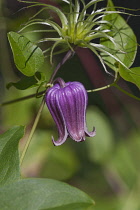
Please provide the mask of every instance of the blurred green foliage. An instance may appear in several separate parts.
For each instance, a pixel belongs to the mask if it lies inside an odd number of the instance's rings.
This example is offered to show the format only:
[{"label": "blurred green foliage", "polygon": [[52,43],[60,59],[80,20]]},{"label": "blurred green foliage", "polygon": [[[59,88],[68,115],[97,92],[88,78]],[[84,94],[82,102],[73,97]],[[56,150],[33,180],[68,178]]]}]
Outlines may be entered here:
[{"label": "blurred green foliage", "polygon": [[[24,177],[35,177],[52,178],[66,182],[81,189],[94,198],[96,202],[94,210],[140,210],[140,204],[139,200],[140,190],[140,120],[139,103],[133,99],[129,99],[121,94],[112,89],[113,92],[112,97],[117,107],[113,103],[114,108],[114,112],[109,112],[103,99],[102,94],[98,93],[89,94],[89,107],[87,113],[87,123],[90,130],[95,126],[97,131],[96,137],[92,138],[87,138],[85,142],[79,143],[74,142],[69,138],[65,144],[60,147],[53,147],[51,140],[51,135],[57,139],[57,132],[53,121],[46,107],[44,109],[37,129],[29,149],[23,166],[22,171]],[[28,95],[36,92],[36,88],[21,91],[11,87],[9,91],[5,88],[7,83],[11,82],[16,82],[24,76],[18,73],[16,68],[13,63],[11,56],[10,48],[7,44],[7,40],[2,38],[6,36],[6,32],[11,30],[18,30],[21,24],[27,21],[31,14],[35,13],[35,8],[28,10],[25,9],[15,14],[10,8],[11,4],[7,9],[6,1],[4,3],[2,12],[1,10],[0,21],[4,24],[0,25],[0,43],[2,47],[0,47],[0,78],[1,89],[0,90],[0,101],[10,100]],[[28,134],[38,109],[41,99],[32,98],[28,100],[5,106],[1,108],[0,119],[0,131],[2,132],[14,125],[27,125],[26,132],[27,136]],[[75,55],[60,71],[59,75],[63,77],[67,81],[77,79],[85,84],[87,89],[94,87],[87,73],[80,63],[79,59]],[[59,56],[55,58],[53,69],[50,65],[49,61],[46,59],[45,63],[42,67],[42,71],[46,73],[49,77],[56,64],[63,57]],[[26,135],[20,143],[20,152],[23,148],[27,137]],[[28,38],[31,37],[36,41],[38,35],[30,34]],[[108,96],[108,92],[102,92],[109,102],[111,100]],[[51,15],[48,10],[43,14],[46,18]],[[128,85],[122,81],[125,88]],[[130,88],[134,89],[132,85],[128,84]],[[94,80],[99,80],[98,76]],[[56,4],[60,2],[55,0]],[[61,2],[61,8],[64,4]],[[136,93],[139,91],[136,88]]]}]

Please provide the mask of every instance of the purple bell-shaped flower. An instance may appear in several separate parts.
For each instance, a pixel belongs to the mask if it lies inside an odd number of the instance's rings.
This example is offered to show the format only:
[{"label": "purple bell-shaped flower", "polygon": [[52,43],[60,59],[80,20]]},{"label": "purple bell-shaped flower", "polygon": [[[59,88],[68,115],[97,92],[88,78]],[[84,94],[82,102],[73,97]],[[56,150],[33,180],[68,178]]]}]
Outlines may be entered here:
[{"label": "purple bell-shaped flower", "polygon": [[87,92],[84,87],[80,82],[69,82],[65,83],[61,78],[58,78],[55,82],[53,87],[49,88],[46,94],[46,103],[51,114],[57,126],[59,134],[59,138],[56,142],[52,136],[52,140],[55,146],[57,146],[63,144],[66,140],[69,137],[78,142],[84,141],[85,140],[85,136],[93,137],[96,133],[95,129],[91,132],[87,132],[86,121],[86,110],[88,98],[87,96]]}]

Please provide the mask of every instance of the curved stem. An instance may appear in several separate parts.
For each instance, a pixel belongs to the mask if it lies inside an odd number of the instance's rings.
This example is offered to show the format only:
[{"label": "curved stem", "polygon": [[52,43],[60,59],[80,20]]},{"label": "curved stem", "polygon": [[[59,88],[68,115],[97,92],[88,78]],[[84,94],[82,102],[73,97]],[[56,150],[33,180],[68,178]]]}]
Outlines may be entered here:
[{"label": "curved stem", "polygon": [[42,91],[37,94],[36,93],[34,94],[33,94],[19,98],[9,101],[3,102],[1,105],[0,103],[0,107],[3,106],[11,104],[25,100],[33,98],[37,96],[40,96],[46,92],[47,91]]},{"label": "curved stem", "polygon": [[43,109],[45,103],[44,96],[42,101],[36,117],[33,125],[29,135],[28,139],[26,143],[20,159],[20,166],[22,163],[26,153],[31,141],[36,128],[38,123]]},{"label": "curved stem", "polygon": [[116,88],[125,94],[135,99],[140,101],[140,98],[139,98],[132,94],[126,91],[116,84],[111,85],[115,87],[116,87]]},{"label": "curved stem", "polygon": [[112,84],[104,86],[103,87],[91,90],[87,90],[88,93],[93,92],[99,91],[102,90],[109,88],[115,84],[113,82]]},{"label": "curved stem", "polygon": [[91,90],[87,90],[87,92],[90,92],[88,93],[93,92],[94,92],[106,89],[112,87],[110,86],[115,86],[119,79],[120,79],[120,75],[119,77],[118,72],[115,72],[115,77],[114,82],[108,85],[98,88]]},{"label": "curved stem", "polygon": [[122,92],[130,97],[140,101],[140,98],[139,98],[132,94],[128,92],[123,89],[118,85],[117,86],[116,81],[112,83],[112,84],[104,86],[103,87],[91,90],[87,90],[88,93],[93,92],[94,92],[106,89],[112,87],[112,86],[115,87]]},{"label": "curved stem", "polygon": [[64,58],[62,60],[56,67],[49,81],[49,83],[52,83],[55,76],[61,66],[75,53],[73,51],[69,50],[66,54]]}]

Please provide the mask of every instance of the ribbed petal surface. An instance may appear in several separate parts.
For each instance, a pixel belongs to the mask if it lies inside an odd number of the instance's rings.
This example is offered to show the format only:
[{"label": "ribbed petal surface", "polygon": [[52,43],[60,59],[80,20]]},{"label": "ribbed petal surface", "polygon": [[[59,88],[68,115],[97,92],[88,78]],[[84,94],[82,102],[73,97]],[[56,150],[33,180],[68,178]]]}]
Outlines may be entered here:
[{"label": "ribbed petal surface", "polygon": [[85,139],[84,125],[84,121],[85,109],[86,98],[84,94],[85,89],[82,88],[85,88],[81,85],[82,84],[77,82],[74,82],[70,83],[66,83],[67,86],[62,89],[59,90],[59,99],[60,107],[64,117],[68,133],[71,138],[76,141],[81,141]]},{"label": "ribbed petal surface", "polygon": [[52,139],[54,144],[56,145],[60,145],[65,142],[68,136],[69,136],[74,140],[78,142],[83,141],[85,140],[85,136],[95,136],[96,133],[94,128],[92,132],[87,132],[86,121],[86,111],[88,96],[87,98],[87,93],[84,87],[81,83],[77,82],[70,82],[64,83],[63,79],[58,79],[55,85],[47,91],[46,98],[46,103],[55,122],[57,126],[59,134],[59,137],[57,141],[54,141],[54,139]]},{"label": "ribbed petal surface", "polygon": [[54,139],[52,136],[52,140],[55,146],[63,144],[66,140],[68,135],[67,132],[67,131],[64,120],[62,113],[61,113],[57,97],[57,92],[59,88],[60,88],[58,84],[57,84],[52,88],[50,88],[46,95],[46,101],[48,108],[49,109],[52,116],[56,124],[58,129],[59,137],[57,141],[54,141]]}]

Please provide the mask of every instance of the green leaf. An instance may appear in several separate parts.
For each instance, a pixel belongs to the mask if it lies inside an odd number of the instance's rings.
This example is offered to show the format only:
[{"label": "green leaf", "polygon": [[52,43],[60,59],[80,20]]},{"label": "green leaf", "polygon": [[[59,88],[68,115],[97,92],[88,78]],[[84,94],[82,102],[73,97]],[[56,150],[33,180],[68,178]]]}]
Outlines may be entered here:
[{"label": "green leaf", "polygon": [[7,187],[4,187],[0,188],[0,209],[6,210],[7,209],[13,210],[17,209],[24,210],[24,209],[29,210],[37,210],[42,209],[51,210],[85,210],[89,208],[87,207],[93,206],[94,202],[88,195],[78,189],[77,189],[62,182],[54,180],[48,179],[40,179],[34,178],[36,179],[26,179],[18,181],[12,184]]},{"label": "green leaf", "polygon": [[[102,45],[103,45],[109,49],[112,54],[113,55],[120,59],[124,64],[126,66],[129,68],[133,63],[136,55],[137,49],[137,42],[136,37],[133,31],[122,17],[118,14],[111,13],[113,14],[106,14],[103,18],[103,20],[108,22],[109,23],[104,26],[103,25],[103,29],[108,29],[110,30],[109,35],[111,37],[114,39],[115,44],[110,40],[106,38],[103,38],[100,40]],[[102,52],[102,56],[107,65],[111,67],[113,70],[117,71],[118,69],[118,65],[115,59],[112,57],[103,53]],[[107,11],[115,11],[114,6],[111,0],[108,1]]]},{"label": "green leaf", "polygon": [[15,83],[11,82],[7,84],[7,87],[8,89],[13,86],[17,89],[21,90],[25,90],[26,89],[35,87],[40,85],[40,82],[38,81],[42,81],[46,79],[44,77],[40,72],[36,72],[34,76],[28,77],[24,76],[21,80]]},{"label": "green leaf", "polygon": [[119,70],[120,75],[124,80],[134,83],[139,89],[140,87],[140,67],[138,67],[130,68],[130,70],[126,69],[122,66],[121,66]]},{"label": "green leaf", "polygon": [[14,32],[9,32],[8,35],[8,37],[13,54],[14,58],[14,61],[18,70],[22,72],[24,75],[28,76],[32,76],[36,73],[35,72],[39,70],[39,69],[42,65],[44,61],[44,56],[42,51],[38,46],[34,44],[28,39],[22,35],[19,34]]},{"label": "green leaf", "polygon": [[23,137],[24,131],[24,127],[22,126],[16,126],[12,128],[4,133],[5,134],[0,135],[0,185],[2,185],[7,184],[19,179],[20,178],[19,161],[18,146],[19,140]]},{"label": "green leaf", "polygon": [[96,129],[96,136],[94,137],[90,137],[90,139],[86,141],[88,149],[88,154],[91,160],[100,163],[106,163],[112,154],[113,148],[113,140],[114,138],[111,125],[106,116],[97,108],[93,106],[92,106],[88,108],[87,113],[87,122],[90,122],[89,127],[88,125],[89,129],[87,130],[92,130],[94,125]]}]

